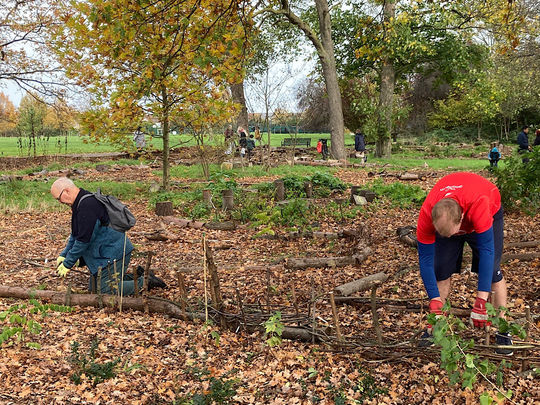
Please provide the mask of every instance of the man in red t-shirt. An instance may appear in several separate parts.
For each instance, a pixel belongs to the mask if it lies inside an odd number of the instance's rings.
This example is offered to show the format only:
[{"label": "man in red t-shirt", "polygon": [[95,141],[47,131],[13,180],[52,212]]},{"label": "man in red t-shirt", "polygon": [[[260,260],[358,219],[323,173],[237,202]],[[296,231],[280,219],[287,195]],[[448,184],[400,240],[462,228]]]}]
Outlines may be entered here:
[{"label": "man in red t-shirt", "polygon": [[[448,175],[439,180],[429,193],[421,209],[417,226],[417,234],[420,271],[424,285],[430,299],[429,311],[441,316],[443,305],[450,291],[452,273],[460,273],[464,243],[467,242],[473,251],[472,271],[478,273],[478,292],[471,314],[472,323],[477,327],[485,327],[488,318],[485,305],[492,290],[494,294],[491,298],[494,307],[506,306],[507,292],[506,282],[500,269],[503,243],[503,213],[500,194],[496,186],[477,174],[463,172]],[[504,335],[497,335],[497,342],[504,345],[511,344],[510,338]],[[423,339],[429,339],[431,330],[424,332]]]}]

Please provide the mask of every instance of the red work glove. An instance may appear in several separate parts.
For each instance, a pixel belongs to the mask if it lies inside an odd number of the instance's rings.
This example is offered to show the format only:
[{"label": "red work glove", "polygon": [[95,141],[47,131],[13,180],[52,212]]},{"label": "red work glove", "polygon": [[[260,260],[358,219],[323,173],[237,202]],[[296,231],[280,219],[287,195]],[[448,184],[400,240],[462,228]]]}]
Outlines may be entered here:
[{"label": "red work glove", "polygon": [[477,297],[474,304],[470,317],[472,321],[474,326],[480,328],[484,328],[488,323],[487,321],[488,317],[486,307],[486,303],[487,301],[479,297]]},{"label": "red work glove", "polygon": [[430,313],[434,313],[436,315],[443,315],[442,309],[443,305],[443,304],[440,300],[436,299],[432,299],[429,304],[429,307]]}]

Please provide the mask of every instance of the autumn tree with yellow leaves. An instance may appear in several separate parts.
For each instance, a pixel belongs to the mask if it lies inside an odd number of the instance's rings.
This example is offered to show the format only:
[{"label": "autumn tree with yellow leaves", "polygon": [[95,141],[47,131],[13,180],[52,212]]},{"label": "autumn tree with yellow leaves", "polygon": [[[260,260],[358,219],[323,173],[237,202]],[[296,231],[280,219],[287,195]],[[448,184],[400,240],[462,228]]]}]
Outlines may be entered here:
[{"label": "autumn tree with yellow leaves", "polygon": [[83,126],[92,138],[101,140],[105,138],[124,145],[130,143],[130,134],[147,116],[160,121],[163,132],[163,190],[169,186],[169,134],[171,120],[201,130],[233,113],[236,106],[226,95],[226,86],[231,82],[240,81],[243,75],[242,63],[248,43],[247,34],[251,26],[244,2],[237,0],[191,0],[177,1],[117,0],[70,1],[59,12],[59,19],[63,24],[59,25],[54,44],[60,58],[67,70],[67,74],[92,94],[92,109],[84,117]]}]

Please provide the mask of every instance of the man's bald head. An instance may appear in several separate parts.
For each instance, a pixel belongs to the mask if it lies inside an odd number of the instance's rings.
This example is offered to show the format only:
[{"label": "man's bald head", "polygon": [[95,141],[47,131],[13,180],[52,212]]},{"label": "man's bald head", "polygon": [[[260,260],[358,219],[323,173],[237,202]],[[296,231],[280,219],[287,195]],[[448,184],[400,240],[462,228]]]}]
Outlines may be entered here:
[{"label": "man's bald head", "polygon": [[72,180],[66,177],[60,177],[52,184],[50,192],[53,197],[60,202],[68,205],[72,205],[76,198],[80,190],[74,183]]},{"label": "man's bald head", "polygon": [[460,228],[463,215],[462,210],[458,203],[454,199],[448,198],[443,198],[433,206],[431,214],[432,218],[432,222],[437,232],[444,237],[449,237],[457,233]]}]

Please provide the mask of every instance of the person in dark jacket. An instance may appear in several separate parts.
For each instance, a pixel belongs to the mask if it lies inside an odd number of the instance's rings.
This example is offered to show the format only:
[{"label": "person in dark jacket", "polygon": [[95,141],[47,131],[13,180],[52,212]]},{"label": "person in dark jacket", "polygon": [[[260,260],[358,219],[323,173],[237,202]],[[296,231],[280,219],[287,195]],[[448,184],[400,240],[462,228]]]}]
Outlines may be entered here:
[{"label": "person in dark jacket", "polygon": [[533,146],[537,146],[540,145],[540,129],[537,129],[535,133],[535,139],[533,145]]},{"label": "person in dark jacket", "polygon": [[522,159],[522,163],[526,163],[530,160],[529,159],[526,155],[531,149],[531,146],[529,144],[528,137],[529,127],[527,126],[523,126],[521,131],[518,135],[517,139],[518,147],[518,152],[519,154],[523,154],[525,155]]},{"label": "person in dark jacket", "polygon": [[[52,196],[59,202],[70,206],[72,211],[71,224],[71,233],[66,246],[57,259],[57,273],[64,278],[72,268],[78,264],[87,266],[91,274],[89,290],[93,283],[100,285],[101,293],[108,294],[122,291],[123,295],[131,295],[134,291],[134,282],[131,276],[125,273],[130,262],[133,245],[125,233],[119,232],[108,226],[109,218],[106,207],[93,196],[84,198],[81,202],[82,196],[92,193],[76,186],[73,181],[64,176],[54,181],[50,191]],[[165,286],[164,282],[153,275],[148,279],[152,287]],[[101,279],[97,280],[98,268],[102,268]],[[142,288],[143,282],[142,276],[138,281],[139,288]]]},{"label": "person in dark jacket", "polygon": [[364,161],[365,163],[365,138],[363,134],[360,129],[357,129],[355,133],[355,155],[356,157],[361,159],[363,164]]}]

